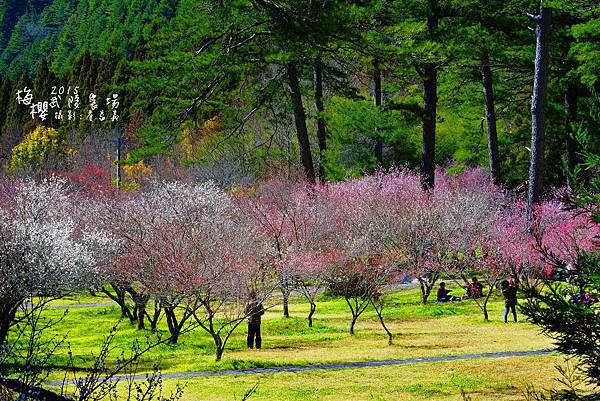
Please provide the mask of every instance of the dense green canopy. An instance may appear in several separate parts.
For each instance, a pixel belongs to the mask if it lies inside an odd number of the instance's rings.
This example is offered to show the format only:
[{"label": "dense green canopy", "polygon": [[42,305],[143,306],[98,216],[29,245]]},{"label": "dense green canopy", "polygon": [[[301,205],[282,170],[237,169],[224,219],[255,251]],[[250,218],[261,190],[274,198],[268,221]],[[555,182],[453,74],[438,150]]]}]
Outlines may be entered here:
[{"label": "dense green canopy", "polygon": [[[473,165],[490,166],[501,182],[514,187],[527,180],[530,139],[530,104],[535,46],[534,22],[526,13],[537,14],[538,1],[411,0],[407,1],[232,0],[219,2],[200,0],[33,0],[19,2],[0,0],[0,160],[8,161],[11,149],[40,122],[31,120],[29,110],[15,106],[15,92],[30,84],[37,100],[48,99],[52,86],[79,87],[85,112],[88,94],[94,92],[100,100],[119,92],[122,112],[119,123],[55,120],[53,115],[43,124],[59,128],[64,136],[94,137],[98,128],[124,127],[129,136],[129,162],[168,156],[181,164],[235,171],[238,177],[258,177],[270,171],[298,165],[333,180],[393,166],[427,167],[431,161],[458,171]],[[597,1],[559,0],[543,4],[553,9],[548,117],[545,180],[548,185],[563,185],[578,163],[576,133],[595,131],[598,121],[600,6]]]}]

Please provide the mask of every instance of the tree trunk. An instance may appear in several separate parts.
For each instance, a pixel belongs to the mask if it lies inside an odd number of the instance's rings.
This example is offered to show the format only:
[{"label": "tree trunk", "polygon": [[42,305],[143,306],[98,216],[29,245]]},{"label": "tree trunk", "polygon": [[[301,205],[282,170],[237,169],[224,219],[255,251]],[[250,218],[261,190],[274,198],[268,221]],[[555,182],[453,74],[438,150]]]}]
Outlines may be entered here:
[{"label": "tree trunk", "polygon": [[289,298],[290,292],[286,290],[282,290],[283,304],[283,315],[285,318],[289,318],[290,317],[289,312]]},{"label": "tree trunk", "polygon": [[216,348],[215,355],[215,361],[218,362],[222,359],[222,356],[224,352],[224,349],[220,348]]},{"label": "tree trunk", "polygon": [[139,293],[133,288],[129,287],[127,291],[130,295],[135,305],[133,316],[137,322],[137,326],[139,330],[145,330],[145,319],[147,315],[146,308],[149,300],[149,296]]},{"label": "tree trunk", "polygon": [[421,185],[424,190],[429,190],[434,188],[435,182],[435,150],[437,102],[437,68],[430,64],[425,67],[427,78],[424,84],[424,99],[425,97],[422,134],[422,150],[421,173]]},{"label": "tree trunk", "polygon": [[571,188],[573,184],[572,180],[575,169],[578,163],[577,156],[577,143],[574,137],[575,134],[573,125],[577,120],[577,112],[578,92],[576,84],[570,80],[567,84],[565,92],[565,114],[566,142],[567,172],[567,185]]},{"label": "tree trunk", "polygon": [[500,183],[499,152],[497,130],[497,125],[495,109],[495,102],[493,88],[493,78],[489,59],[489,55],[486,48],[482,56],[481,73],[485,104],[485,112],[487,129],[490,176],[494,183],[498,185]]},{"label": "tree trunk", "polygon": [[146,303],[141,303],[139,304],[138,305],[138,327],[137,325],[138,330],[145,330],[145,326],[146,308]]},{"label": "tree trunk", "polygon": [[317,112],[316,125],[319,150],[319,176],[323,179],[325,174],[324,171],[324,153],[327,147],[326,142],[326,128],[324,116],[323,87],[323,60],[317,59],[314,64],[314,89],[315,105]]},{"label": "tree trunk", "polygon": [[316,304],[315,304],[311,302],[310,305],[310,311],[308,317],[308,327],[312,327],[313,325],[313,316],[315,312],[316,308]]},{"label": "tree trunk", "polygon": [[300,84],[296,67],[291,61],[287,66],[287,73],[290,90],[297,136],[299,144],[300,150],[301,161],[307,178],[310,182],[314,182],[316,178],[314,168],[306,122],[306,115],[302,100],[302,96],[300,88]]},{"label": "tree trunk", "polygon": [[352,335],[356,334],[355,333],[354,330],[355,324],[358,318],[358,316],[354,315],[352,317],[351,324],[349,329],[349,333]]},{"label": "tree trunk", "polygon": [[383,303],[381,300],[379,304],[375,301],[374,300],[373,305],[373,306],[376,312],[380,322],[388,337],[388,345],[392,345],[393,343],[393,336],[385,324],[382,313],[383,309]]},{"label": "tree trunk", "polygon": [[19,304],[19,302],[2,300],[2,302],[0,305],[0,347],[2,347],[6,341],[8,336],[9,331],[12,323],[15,317]]},{"label": "tree trunk", "polygon": [[357,320],[366,309],[371,302],[370,294],[363,293],[362,295],[355,294],[356,288],[350,288],[346,288],[345,300],[350,310],[352,315],[352,319],[350,327],[350,334],[354,336],[354,330],[355,324]]},{"label": "tree trunk", "polygon": [[154,304],[154,312],[152,317],[148,316],[151,325],[151,329],[152,333],[157,331],[158,321],[160,317],[161,312],[161,308],[160,303],[159,301],[155,299]]},{"label": "tree trunk", "polygon": [[[421,185],[424,190],[429,190],[434,188],[435,182],[435,148],[436,130],[437,108],[437,67],[435,63],[430,62],[425,64],[424,69],[424,104],[422,120],[422,150],[421,173]],[[438,27],[439,21],[437,0],[429,0],[430,14],[427,18],[427,30],[430,36],[434,36]]]},{"label": "tree trunk", "polygon": [[418,278],[420,284],[421,294],[421,301],[422,305],[423,305],[427,304],[428,298],[429,297],[434,284],[437,279],[437,275],[431,282],[428,280],[422,277]]},{"label": "tree trunk", "polygon": [[215,344],[215,361],[218,362],[222,359],[222,356],[224,352],[224,346],[223,342],[221,338],[218,334],[214,333],[211,333]]},{"label": "tree trunk", "polygon": [[0,316],[0,347],[2,347],[7,339],[10,326],[10,323],[12,320],[9,316],[4,314],[5,313],[1,313]]},{"label": "tree trunk", "polygon": [[[382,103],[382,76],[380,66],[380,59],[376,56],[373,62],[373,72],[374,94],[374,105],[379,109],[381,109]],[[378,166],[383,166],[383,142],[376,132],[375,141],[375,147],[374,152],[377,162]]]},{"label": "tree trunk", "polygon": [[121,317],[129,319],[131,324],[133,324],[137,321],[127,305],[126,300],[126,290],[113,283],[109,283],[115,292],[113,295],[107,288],[102,287],[102,292],[106,295],[112,300],[120,306],[121,312]]},{"label": "tree trunk", "polygon": [[174,308],[166,307],[164,309],[166,317],[168,328],[171,336],[168,342],[172,344],[177,344],[180,332],[179,327],[177,323],[177,319],[175,315]]},{"label": "tree trunk", "polygon": [[547,106],[547,91],[548,79],[550,22],[551,12],[550,8],[542,8],[539,16],[536,17],[536,45],[535,68],[534,82],[531,111],[532,121],[531,156],[529,174],[528,201],[528,213],[531,218],[532,206],[541,200],[543,188],[543,167],[545,136],[545,125]]},{"label": "tree trunk", "polygon": [[427,301],[428,295],[426,295],[426,287],[424,282],[421,278],[417,279],[419,280],[421,296],[421,304],[424,305],[425,305]]},{"label": "tree trunk", "polygon": [[489,317],[487,307],[489,300],[498,281],[497,282],[497,279],[492,282],[488,282],[489,288],[485,297],[482,304],[482,310],[484,315],[484,319],[485,321],[489,321]]}]

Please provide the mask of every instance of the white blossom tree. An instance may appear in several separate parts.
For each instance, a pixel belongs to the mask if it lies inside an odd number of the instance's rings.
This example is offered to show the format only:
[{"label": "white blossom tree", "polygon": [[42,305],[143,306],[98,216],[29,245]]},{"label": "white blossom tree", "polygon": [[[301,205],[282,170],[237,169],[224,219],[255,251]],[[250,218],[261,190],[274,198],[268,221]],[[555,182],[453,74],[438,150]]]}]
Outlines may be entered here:
[{"label": "white blossom tree", "polygon": [[90,228],[77,219],[75,211],[78,203],[74,194],[67,192],[65,180],[54,178],[37,183],[31,180],[0,180],[0,345],[6,341],[10,327],[23,318],[17,313],[27,302],[31,303],[34,297],[42,297],[48,299],[60,297],[71,291],[88,287],[98,280],[99,267],[108,262],[114,249],[115,241],[111,236],[102,231]]}]

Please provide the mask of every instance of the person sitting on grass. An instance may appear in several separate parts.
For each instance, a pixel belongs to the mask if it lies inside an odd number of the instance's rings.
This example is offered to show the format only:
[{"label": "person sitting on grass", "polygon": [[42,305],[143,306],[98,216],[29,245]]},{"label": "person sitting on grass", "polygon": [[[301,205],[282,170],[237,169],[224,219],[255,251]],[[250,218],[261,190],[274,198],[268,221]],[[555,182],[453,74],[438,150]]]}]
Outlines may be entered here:
[{"label": "person sitting on grass", "polygon": [[453,298],[448,294],[453,290],[450,290],[446,289],[446,283],[444,282],[440,282],[437,292],[437,302],[448,302],[453,301]]},{"label": "person sitting on grass", "polygon": [[505,299],[505,303],[504,322],[507,323],[508,314],[510,310],[511,311],[515,322],[517,322],[516,308],[517,302],[517,287],[510,284],[506,279],[501,282],[501,292]]},{"label": "person sitting on grass", "polygon": [[482,297],[483,295],[483,285],[478,281],[477,277],[472,277],[472,281],[467,288],[467,294],[469,298],[477,299]]}]

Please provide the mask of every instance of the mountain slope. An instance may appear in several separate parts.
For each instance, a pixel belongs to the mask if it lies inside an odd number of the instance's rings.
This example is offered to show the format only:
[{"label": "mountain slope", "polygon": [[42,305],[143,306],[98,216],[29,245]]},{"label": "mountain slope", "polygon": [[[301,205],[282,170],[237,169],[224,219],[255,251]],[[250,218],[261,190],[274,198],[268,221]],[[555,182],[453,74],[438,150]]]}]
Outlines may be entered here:
[{"label": "mountain slope", "polygon": [[121,57],[131,56],[137,42],[151,34],[153,27],[174,16],[179,0],[31,0],[27,2],[16,2],[12,0],[0,0],[0,74],[6,75],[14,81],[24,72],[33,75],[37,64],[44,55],[48,60],[54,73],[62,77],[70,72],[75,61],[86,48],[93,55],[100,57],[109,51]]}]

